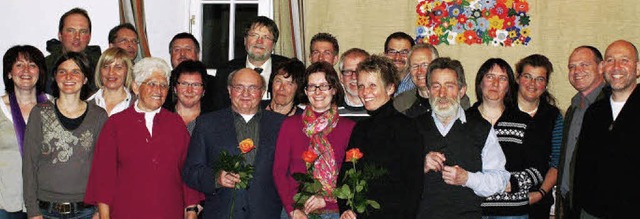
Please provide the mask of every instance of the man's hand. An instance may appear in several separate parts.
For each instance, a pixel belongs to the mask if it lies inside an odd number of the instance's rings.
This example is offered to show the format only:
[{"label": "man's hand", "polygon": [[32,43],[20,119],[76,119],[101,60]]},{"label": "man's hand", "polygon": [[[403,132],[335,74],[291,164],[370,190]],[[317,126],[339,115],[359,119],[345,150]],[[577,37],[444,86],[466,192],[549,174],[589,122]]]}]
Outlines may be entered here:
[{"label": "man's hand", "polygon": [[444,170],[442,172],[442,176],[445,182],[446,183],[452,185],[459,185],[461,186],[465,184],[468,179],[468,172],[462,168],[457,165],[453,166],[444,166]]},{"label": "man's hand", "polygon": [[240,175],[228,172],[224,171],[220,171],[220,173],[218,177],[217,178],[217,184],[223,187],[230,188],[235,188],[235,184],[240,182]]},{"label": "man's hand", "polygon": [[444,166],[444,162],[446,161],[445,155],[439,152],[430,152],[426,155],[425,159],[424,172],[427,173],[430,171],[434,171],[437,172],[442,170]]}]

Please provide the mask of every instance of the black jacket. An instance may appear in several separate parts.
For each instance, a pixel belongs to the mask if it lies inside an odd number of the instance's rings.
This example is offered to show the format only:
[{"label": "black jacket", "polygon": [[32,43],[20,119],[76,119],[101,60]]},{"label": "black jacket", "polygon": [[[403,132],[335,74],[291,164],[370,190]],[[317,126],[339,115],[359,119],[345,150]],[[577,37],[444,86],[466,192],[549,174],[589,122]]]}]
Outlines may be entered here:
[{"label": "black jacket", "polygon": [[[381,205],[381,210],[370,210],[369,214],[358,215],[358,218],[411,218],[415,218],[422,191],[423,161],[424,161],[422,140],[417,130],[415,121],[399,113],[393,106],[392,101],[390,101],[374,111],[369,111],[370,116],[363,119],[357,123],[353,130],[347,150],[354,148],[359,148],[363,154],[363,158],[357,162],[357,170],[362,170],[366,164],[382,168],[388,173],[374,180],[368,180],[368,190],[366,194],[367,199],[376,200]],[[351,163],[345,162],[342,166],[337,184],[341,185],[346,171],[352,168]],[[345,200],[339,199],[338,202],[341,212],[348,209]]]}]

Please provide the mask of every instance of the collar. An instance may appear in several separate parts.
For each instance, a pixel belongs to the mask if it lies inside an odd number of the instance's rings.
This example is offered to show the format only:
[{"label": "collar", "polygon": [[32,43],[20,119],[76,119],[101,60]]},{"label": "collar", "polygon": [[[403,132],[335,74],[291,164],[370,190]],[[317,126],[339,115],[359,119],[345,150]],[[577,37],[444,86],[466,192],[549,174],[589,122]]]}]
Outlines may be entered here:
[{"label": "collar", "polygon": [[[97,105],[103,107],[101,106],[106,106],[106,102],[103,96],[103,94],[104,90],[102,88],[97,91],[97,92],[87,99],[87,101],[93,100],[95,99]],[[131,92],[125,87],[124,89],[126,94],[126,98],[123,101],[129,102],[131,100],[132,96],[131,97]]]},{"label": "collar", "polygon": [[604,82],[603,82],[599,85],[588,94],[585,96],[581,95],[583,94],[579,92],[571,98],[571,105],[578,106],[580,106],[580,103],[582,99],[584,99],[586,103],[584,107],[589,106],[594,102],[595,102],[597,98],[602,91],[606,83]]},{"label": "collar", "polygon": [[140,113],[144,113],[145,115],[145,116],[150,114],[154,115],[160,112],[160,111],[162,107],[160,107],[157,109],[150,112],[148,112],[141,110],[138,106],[138,104],[139,100],[136,100],[134,104],[134,108],[136,112]]},{"label": "collar", "polygon": [[237,117],[242,117],[244,119],[245,123],[247,123],[253,118],[257,115],[261,115],[263,110],[262,111],[262,107],[259,107],[256,113],[254,114],[241,114],[235,111],[231,108],[229,108],[231,111],[234,118]]},{"label": "collar", "polygon": [[[456,114],[450,123],[450,125],[454,123],[455,121],[459,119],[460,120],[462,124],[466,123],[466,116],[464,110],[461,106],[460,107],[459,105],[457,114]],[[431,115],[436,122],[442,124],[442,123],[435,113],[435,110],[432,110]]]},{"label": "collar", "polygon": [[262,66],[256,66],[252,64],[249,60],[249,58],[247,55],[246,60],[246,67],[249,68],[253,69],[256,68],[262,68],[264,73],[267,69],[271,70],[272,64],[272,60],[271,56]]},{"label": "collar", "polygon": [[345,104],[345,107],[362,107],[365,105],[363,104],[362,103],[358,105],[351,103],[347,97],[345,96],[344,100]]}]

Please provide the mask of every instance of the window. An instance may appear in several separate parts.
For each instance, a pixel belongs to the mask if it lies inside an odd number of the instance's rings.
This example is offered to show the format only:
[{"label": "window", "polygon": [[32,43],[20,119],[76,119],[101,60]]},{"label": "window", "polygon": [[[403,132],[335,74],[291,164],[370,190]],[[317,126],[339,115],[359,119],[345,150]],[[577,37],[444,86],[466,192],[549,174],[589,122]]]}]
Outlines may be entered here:
[{"label": "window", "polygon": [[258,16],[265,16],[273,18],[272,0],[192,0],[190,13],[191,23],[190,29],[192,33],[199,41],[201,45],[201,59],[207,67],[210,74],[215,75],[215,70],[228,61],[237,57],[242,57],[246,55],[246,51],[244,47],[243,35],[244,27],[253,19]]}]

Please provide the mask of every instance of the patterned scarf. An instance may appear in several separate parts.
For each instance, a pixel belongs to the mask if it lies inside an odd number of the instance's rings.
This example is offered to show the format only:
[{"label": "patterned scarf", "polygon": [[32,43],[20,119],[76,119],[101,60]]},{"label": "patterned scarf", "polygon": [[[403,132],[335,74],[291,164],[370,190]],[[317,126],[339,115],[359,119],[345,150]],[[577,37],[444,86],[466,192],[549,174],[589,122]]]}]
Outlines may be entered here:
[{"label": "patterned scarf", "polygon": [[[24,134],[26,128],[26,123],[23,116],[19,106],[18,102],[14,93],[8,94],[9,99],[12,117],[17,140],[19,144],[19,148],[22,155],[23,150]],[[42,93],[36,96],[37,103],[42,103],[48,100],[46,94]]]},{"label": "patterned scarf", "polygon": [[304,126],[303,131],[310,139],[310,143],[309,148],[314,150],[318,157],[314,164],[313,176],[321,182],[324,191],[326,191],[328,195],[324,200],[333,200],[331,193],[336,186],[337,179],[336,162],[334,158],[334,152],[332,147],[326,136],[336,127],[339,119],[338,113],[336,105],[332,105],[332,107],[317,118],[311,107],[306,107],[302,116]]}]

